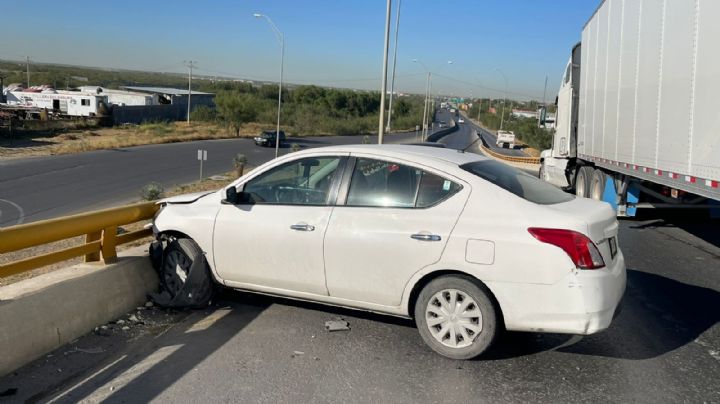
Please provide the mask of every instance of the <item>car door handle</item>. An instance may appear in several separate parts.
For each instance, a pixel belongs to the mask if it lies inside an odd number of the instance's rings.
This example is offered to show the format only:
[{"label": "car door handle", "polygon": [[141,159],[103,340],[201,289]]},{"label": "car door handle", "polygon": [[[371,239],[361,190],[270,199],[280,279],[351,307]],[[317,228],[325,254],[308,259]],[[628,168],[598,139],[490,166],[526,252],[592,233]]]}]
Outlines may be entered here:
[{"label": "car door handle", "polygon": [[304,223],[299,223],[290,226],[290,229],[298,231],[313,231],[315,230],[315,226],[306,224]]},{"label": "car door handle", "polygon": [[422,241],[440,241],[442,238],[438,235],[433,234],[417,233],[419,234],[415,234],[411,235],[411,238]]}]

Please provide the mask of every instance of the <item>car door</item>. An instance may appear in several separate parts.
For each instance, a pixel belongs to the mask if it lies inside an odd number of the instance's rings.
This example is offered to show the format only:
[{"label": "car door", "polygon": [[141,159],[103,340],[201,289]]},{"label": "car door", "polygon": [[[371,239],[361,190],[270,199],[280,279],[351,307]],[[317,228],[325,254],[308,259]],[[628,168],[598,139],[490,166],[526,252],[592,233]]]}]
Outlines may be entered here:
[{"label": "car door", "polygon": [[229,285],[254,288],[282,290],[327,295],[325,283],[323,255],[323,239],[338,191],[340,176],[347,158],[343,156],[329,155],[301,158],[280,164],[252,177],[241,186],[240,196],[245,199],[237,204],[223,204],[216,218],[213,239],[213,250],[217,274]]},{"label": "car door", "polygon": [[350,159],[349,165],[354,167],[351,175],[349,171],[344,181],[347,194],[342,189],[337,205],[332,214],[325,239],[325,258],[327,287],[331,296],[356,301],[389,306],[399,306],[405,286],[413,274],[440,259],[445,245],[470,193],[470,186],[444,173],[403,161],[393,161],[367,156],[358,156]]}]

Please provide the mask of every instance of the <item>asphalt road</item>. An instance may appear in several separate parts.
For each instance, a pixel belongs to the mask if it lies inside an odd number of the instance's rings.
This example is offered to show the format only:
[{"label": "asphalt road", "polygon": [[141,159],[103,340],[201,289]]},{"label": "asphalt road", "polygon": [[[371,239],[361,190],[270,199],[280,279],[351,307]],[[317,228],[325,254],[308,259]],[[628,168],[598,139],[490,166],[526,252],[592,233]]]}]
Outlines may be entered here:
[{"label": "asphalt road", "polygon": [[[202,164],[204,177],[229,172],[232,168],[232,159],[238,152],[247,155],[249,166],[258,166],[274,157],[274,148],[257,147],[251,139],[228,139],[131,147],[75,154],[18,159],[0,160],[0,227],[40,220],[85,211],[119,205],[139,200],[141,187],[154,181],[167,187],[192,182],[199,178],[198,148],[207,150],[208,160]],[[361,143],[363,136],[327,136],[320,137],[290,138],[281,150],[281,154],[290,152],[290,145],[295,142],[303,148],[344,144]],[[416,135],[412,133],[386,135],[386,142],[414,142]],[[376,136],[370,136],[371,142],[377,142]]]},{"label": "asphalt road", "polygon": [[[642,402],[720,402],[720,234],[715,221],[661,216],[621,222],[619,240],[628,264],[628,284],[624,308],[609,329],[593,336],[577,337],[556,334],[508,333],[482,358],[470,361],[453,361],[436,355],[425,346],[411,321],[225,290],[210,309],[169,314],[178,321],[150,328],[145,334],[89,335],[0,380],[0,392],[13,392],[6,400],[41,402],[193,402],[348,402],[406,403],[429,402]],[[340,317],[350,322],[350,331],[328,333],[323,322]]]}]

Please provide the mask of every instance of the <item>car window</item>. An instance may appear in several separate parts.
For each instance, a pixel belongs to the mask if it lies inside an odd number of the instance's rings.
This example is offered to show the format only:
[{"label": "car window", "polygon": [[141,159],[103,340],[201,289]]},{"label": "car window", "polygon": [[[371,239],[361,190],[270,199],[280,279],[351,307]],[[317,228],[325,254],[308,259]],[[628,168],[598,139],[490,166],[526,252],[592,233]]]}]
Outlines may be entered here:
[{"label": "car window", "polygon": [[351,180],[346,205],[351,206],[390,207],[429,207],[445,199],[461,189],[460,185],[441,177],[410,166],[390,162],[371,159],[358,158],[355,167]]},{"label": "car window", "polygon": [[555,204],[570,201],[575,197],[533,176],[519,170],[498,162],[492,161],[478,161],[469,163],[460,166],[461,168],[486,180],[526,200],[539,204]]},{"label": "car window", "polygon": [[417,195],[416,207],[423,208],[432,206],[448,198],[460,190],[462,187],[458,184],[442,177],[434,174],[423,171]]},{"label": "car window", "polygon": [[250,201],[257,204],[313,205],[326,205],[330,203],[330,189],[338,171],[341,159],[340,157],[318,157],[299,159],[268,170],[246,183],[243,188],[243,192],[249,195]]}]

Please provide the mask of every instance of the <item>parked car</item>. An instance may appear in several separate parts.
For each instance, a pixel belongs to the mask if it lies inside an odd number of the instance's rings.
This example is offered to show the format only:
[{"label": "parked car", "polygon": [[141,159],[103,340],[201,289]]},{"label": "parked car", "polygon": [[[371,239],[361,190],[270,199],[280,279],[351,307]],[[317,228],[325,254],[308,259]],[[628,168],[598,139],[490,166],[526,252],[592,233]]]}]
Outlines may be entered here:
[{"label": "parked car", "polygon": [[[273,131],[264,131],[258,136],[254,138],[255,143],[256,145],[269,147],[270,146],[274,147],[276,139],[276,131],[272,130]],[[279,145],[282,146],[286,139],[284,131],[280,131],[279,134],[280,141]]]},{"label": "parked car", "polygon": [[151,247],[168,306],[204,306],[210,300],[213,283],[244,290],[405,317],[414,319],[422,339],[435,351],[451,359],[469,359],[483,353],[503,330],[581,334],[595,333],[609,327],[626,285],[625,261],[617,243],[618,222],[609,204],[570,195],[525,173],[481,156],[449,149],[408,145],[354,145],[319,148],[289,154],[271,161],[216,192],[177,196],[159,201],[161,208],[152,225],[156,240]]},{"label": "parked car", "polygon": [[465,122],[463,118],[459,118],[458,121],[458,123],[463,123]]}]

